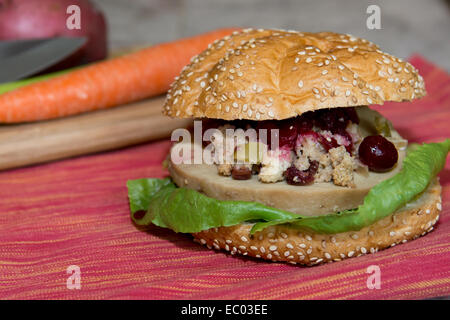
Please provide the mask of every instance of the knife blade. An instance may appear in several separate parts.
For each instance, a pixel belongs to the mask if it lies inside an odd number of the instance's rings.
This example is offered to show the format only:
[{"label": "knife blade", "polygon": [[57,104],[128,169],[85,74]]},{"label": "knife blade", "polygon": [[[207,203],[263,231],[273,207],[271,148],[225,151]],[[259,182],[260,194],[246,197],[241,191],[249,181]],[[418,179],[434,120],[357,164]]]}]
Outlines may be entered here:
[{"label": "knife blade", "polygon": [[73,38],[61,37],[57,38],[5,41],[0,42],[0,83],[15,81],[37,73],[61,61],[82,47],[86,43],[87,39],[83,37]]}]

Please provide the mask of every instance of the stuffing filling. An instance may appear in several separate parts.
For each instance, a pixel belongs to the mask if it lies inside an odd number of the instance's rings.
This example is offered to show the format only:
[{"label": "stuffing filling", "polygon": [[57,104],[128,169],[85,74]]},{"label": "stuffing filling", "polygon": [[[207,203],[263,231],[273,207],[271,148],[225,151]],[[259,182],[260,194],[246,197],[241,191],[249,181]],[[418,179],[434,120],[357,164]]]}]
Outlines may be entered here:
[{"label": "stuffing filling", "polygon": [[[354,187],[354,172],[362,167],[368,168],[358,159],[358,147],[361,143],[362,137],[359,131],[359,119],[354,107],[326,109],[305,113],[298,117],[284,120],[262,121],[251,121],[239,120],[227,122],[219,120],[203,120],[204,129],[213,128],[218,129],[212,136],[211,142],[214,147],[214,162],[217,166],[219,175],[229,176],[237,180],[244,180],[249,179],[255,174],[262,183],[275,183],[283,180],[292,185],[306,185],[316,182],[331,182],[338,186],[349,187]],[[227,139],[227,129],[233,129],[233,135],[231,139]],[[248,134],[249,129],[253,129],[254,135]]]}]

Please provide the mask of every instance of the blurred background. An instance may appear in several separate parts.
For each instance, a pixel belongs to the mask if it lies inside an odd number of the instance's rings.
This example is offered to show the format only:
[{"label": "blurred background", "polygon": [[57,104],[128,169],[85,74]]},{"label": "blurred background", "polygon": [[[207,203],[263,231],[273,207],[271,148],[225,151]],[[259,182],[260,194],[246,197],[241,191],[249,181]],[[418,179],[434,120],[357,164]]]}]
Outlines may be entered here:
[{"label": "blurred background", "polygon": [[[220,27],[233,26],[246,26],[272,28],[294,29],[304,31],[322,31],[327,30],[352,34],[366,38],[376,43],[386,52],[405,58],[415,53],[420,53],[428,59],[450,71],[450,0],[390,0],[381,1],[349,0],[330,1],[306,0],[129,0],[93,0],[105,12],[109,26],[109,43],[112,50],[157,43],[199,33]],[[366,26],[366,21],[369,16],[366,12],[368,5],[377,4],[381,10],[381,30],[369,30]]]}]

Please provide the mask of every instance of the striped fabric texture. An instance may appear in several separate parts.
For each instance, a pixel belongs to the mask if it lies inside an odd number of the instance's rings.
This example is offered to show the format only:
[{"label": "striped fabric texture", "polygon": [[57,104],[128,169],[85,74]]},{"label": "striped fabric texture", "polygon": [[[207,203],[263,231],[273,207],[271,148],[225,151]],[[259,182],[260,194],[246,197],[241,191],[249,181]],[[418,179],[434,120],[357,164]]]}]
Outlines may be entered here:
[{"label": "striped fabric texture", "polygon": [[[207,249],[193,242],[191,236],[153,227],[144,230],[136,228],[130,220],[126,186],[126,180],[147,177],[163,177],[167,175],[161,164],[169,149],[169,141],[159,141],[126,149],[8,171],[0,172],[0,299],[418,299],[450,295],[450,159],[440,177],[443,188],[443,212],[435,230],[425,237],[378,252],[340,262],[310,268],[237,257]],[[411,61],[425,78],[428,96],[412,103],[390,103],[376,108],[392,121],[399,132],[413,142],[439,141],[450,136],[450,75],[416,55]],[[367,268],[373,264],[380,268],[380,289],[369,289]],[[74,286],[67,271],[70,266],[79,266],[81,287]]]}]

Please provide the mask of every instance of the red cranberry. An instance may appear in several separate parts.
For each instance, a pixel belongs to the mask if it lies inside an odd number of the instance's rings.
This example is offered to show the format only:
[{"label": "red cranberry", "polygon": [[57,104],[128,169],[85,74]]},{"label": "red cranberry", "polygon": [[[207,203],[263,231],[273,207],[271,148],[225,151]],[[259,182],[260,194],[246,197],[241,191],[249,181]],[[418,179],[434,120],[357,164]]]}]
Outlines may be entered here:
[{"label": "red cranberry", "polygon": [[297,136],[297,128],[296,124],[295,119],[287,119],[280,122],[280,128],[279,135],[280,133],[279,147],[287,146],[287,147],[292,149],[295,145],[295,143]]},{"label": "red cranberry", "polygon": [[311,137],[314,140],[320,143],[326,151],[329,151],[330,149],[335,148],[339,146],[337,142],[334,138],[330,137],[329,140],[319,133],[311,130],[312,131],[305,132],[300,134],[299,136],[307,137]]},{"label": "red cranberry", "polygon": [[[267,120],[265,121],[258,121],[257,126],[257,131],[260,142],[264,142],[261,138],[259,130],[264,129],[262,130],[266,130],[267,142],[269,149],[271,149],[271,145],[272,139],[271,141],[272,133],[272,129],[279,129],[275,121]],[[275,135],[275,130],[273,133],[275,139],[279,139],[279,133]]]},{"label": "red cranberry", "polygon": [[319,163],[316,161],[312,161],[311,163],[310,161],[310,166],[307,170],[301,171],[299,170],[293,165],[286,170],[284,174],[286,179],[286,182],[291,185],[304,185],[311,184],[314,180],[314,176],[317,172]]},{"label": "red cranberry", "polygon": [[[204,137],[205,132],[209,129],[216,129],[221,126],[225,124],[225,121],[224,121],[220,119],[203,119],[202,122],[202,137]],[[205,147],[211,143],[211,141],[202,141],[203,146]]]},{"label": "red cranberry", "polygon": [[327,138],[322,135],[319,135],[319,140],[318,140],[327,152],[331,149],[338,147],[339,145],[336,140],[332,137]]},{"label": "red cranberry", "polygon": [[[280,148],[285,146],[291,149],[294,147],[297,136],[297,128],[296,124],[295,119],[285,119],[287,120],[271,121],[259,121],[257,125],[258,132],[259,134],[259,129],[267,129],[267,143],[270,149],[272,142],[272,137],[278,139],[279,147]],[[278,128],[278,135],[273,130]]]},{"label": "red cranberry", "polygon": [[337,118],[335,112],[329,109],[320,109],[322,110],[317,110],[315,115],[316,119],[315,124],[322,130],[328,130],[333,132],[334,128],[338,125],[337,122]]},{"label": "red cranberry", "polygon": [[303,114],[296,119],[296,124],[298,133],[302,133],[307,132],[312,130],[314,122],[313,118],[313,114],[312,112],[308,112],[304,114]]},{"label": "red cranberry", "polygon": [[332,131],[330,132],[335,133],[346,128],[350,121],[354,123],[359,123],[359,119],[357,114],[354,108],[350,107],[346,108],[323,109],[315,111],[315,123],[320,129],[325,130]]},{"label": "red cranberry", "polygon": [[240,128],[241,129],[245,130],[251,127],[254,127],[254,121],[253,121],[242,119],[238,120],[234,120],[229,123],[237,128],[236,129]]},{"label": "red cranberry", "polygon": [[339,135],[346,141],[344,145],[348,153],[349,152],[351,155],[353,148],[353,141],[351,135],[345,130],[340,130],[336,133]]},{"label": "red cranberry", "polygon": [[320,138],[320,134],[312,130],[310,131],[306,131],[300,134],[299,133],[299,137],[310,137],[314,139],[316,141],[318,141]]},{"label": "red cranberry", "polygon": [[202,119],[202,134],[203,136],[204,132],[208,130],[208,129],[217,128],[223,125],[226,122],[220,119]]},{"label": "red cranberry", "polygon": [[235,180],[247,180],[251,178],[252,174],[252,170],[246,166],[244,165],[235,165],[232,170],[232,178]]},{"label": "red cranberry", "polygon": [[353,107],[349,107],[345,108],[345,109],[347,117],[351,122],[355,124],[359,124],[359,118],[355,108]]},{"label": "red cranberry", "polygon": [[379,172],[383,172],[387,171],[393,167],[397,163],[398,159],[398,154],[397,150],[393,144],[381,135],[367,136],[362,142],[359,147],[359,158],[361,162],[368,166],[371,171]]}]

